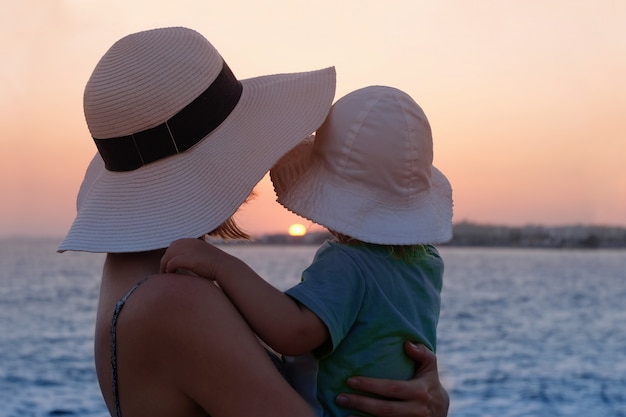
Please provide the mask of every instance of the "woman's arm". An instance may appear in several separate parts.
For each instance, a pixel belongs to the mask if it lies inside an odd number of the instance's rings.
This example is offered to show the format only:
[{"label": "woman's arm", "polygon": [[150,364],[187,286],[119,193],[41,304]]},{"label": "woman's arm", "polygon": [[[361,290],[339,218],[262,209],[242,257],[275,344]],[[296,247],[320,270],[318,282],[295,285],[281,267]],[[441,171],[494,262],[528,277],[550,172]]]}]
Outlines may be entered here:
[{"label": "woman's arm", "polygon": [[388,398],[388,400],[379,399],[361,395],[343,393],[338,395],[337,402],[341,406],[358,410],[379,417],[447,417],[449,405],[449,396],[439,379],[436,356],[424,346],[405,342],[405,353],[418,363],[414,378],[408,381],[388,380],[356,376],[349,379],[348,384],[353,388],[366,393],[375,394]]},{"label": "woman's arm", "polygon": [[[221,290],[210,281],[190,276],[153,275],[128,301],[117,323],[117,362],[122,414],[157,417],[196,417],[210,415],[216,417],[262,416],[267,417],[314,417],[314,412],[281,375],[253,332],[236,309]],[[109,355],[107,346],[100,352],[106,365],[99,368],[100,373],[109,375]],[[107,388],[111,381],[106,376]],[[101,337],[109,340],[107,333]]]},{"label": "woman's arm", "polygon": [[[435,355],[423,346],[406,343],[405,350],[408,356],[415,360],[418,364],[414,378],[409,381],[380,379],[356,376],[348,380],[348,384],[354,389],[388,398],[384,400],[356,394],[341,394],[336,398],[339,405],[380,417],[446,417],[448,412],[449,398],[447,391],[440,383]],[[184,239],[172,245],[162,260],[161,267],[162,271],[174,271],[178,268],[183,268],[205,277],[212,279],[218,276],[223,276],[223,283],[219,284],[234,304],[238,304],[236,298],[241,291],[253,307],[255,299],[263,302],[255,308],[261,313],[268,311],[267,295],[277,292],[280,296],[280,303],[284,296],[290,304],[295,302],[265,281],[243,262],[211,245],[196,239]],[[259,323],[255,326],[254,321],[258,319],[254,307],[246,312],[241,310],[243,306],[238,305],[238,308],[257,333],[266,339],[259,331]],[[236,284],[241,276],[245,280],[249,279],[257,282],[249,287],[242,285],[243,291]],[[276,323],[285,317],[267,317],[263,320]],[[190,251],[187,245],[195,247]],[[197,249],[196,255],[189,255]],[[278,352],[286,349],[275,348]],[[240,299],[239,304],[245,304]]]}]

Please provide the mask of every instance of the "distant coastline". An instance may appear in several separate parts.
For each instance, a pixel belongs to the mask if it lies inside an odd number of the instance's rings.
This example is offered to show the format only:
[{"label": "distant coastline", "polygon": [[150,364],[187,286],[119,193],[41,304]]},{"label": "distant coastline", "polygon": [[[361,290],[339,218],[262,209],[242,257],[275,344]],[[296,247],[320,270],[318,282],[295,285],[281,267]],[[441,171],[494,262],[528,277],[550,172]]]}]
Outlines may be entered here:
[{"label": "distant coastline", "polygon": [[[461,222],[454,225],[454,235],[452,240],[438,246],[512,247],[545,248],[579,248],[584,249],[607,248],[626,248],[626,227],[587,225],[544,226],[540,225],[514,226],[493,225],[468,222]],[[290,236],[286,234],[268,234],[256,237],[254,244],[320,244],[331,236],[327,232],[315,232],[302,236]]]},{"label": "distant coastline", "polygon": [[[453,240],[437,246],[482,247],[554,248],[570,248],[591,249],[610,248],[621,249],[626,248],[626,226],[578,225],[549,226],[541,225],[509,226],[502,225],[484,224],[463,221],[453,225]],[[283,233],[255,235],[253,241],[236,241],[226,242],[214,239],[213,243],[228,245],[318,245],[331,237],[329,233],[325,231],[307,233],[303,236],[291,236]],[[22,242],[27,243],[34,240],[60,243],[63,238],[50,236],[0,236],[0,243]]]}]

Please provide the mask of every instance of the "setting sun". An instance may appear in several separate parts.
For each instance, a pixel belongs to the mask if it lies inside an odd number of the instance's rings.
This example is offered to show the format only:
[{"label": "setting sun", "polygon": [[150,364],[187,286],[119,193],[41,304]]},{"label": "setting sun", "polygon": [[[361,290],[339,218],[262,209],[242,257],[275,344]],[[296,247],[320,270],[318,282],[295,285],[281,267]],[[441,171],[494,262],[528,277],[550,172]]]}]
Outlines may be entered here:
[{"label": "setting sun", "polygon": [[289,227],[288,232],[290,236],[303,236],[307,233],[305,226],[301,224],[297,223],[293,224]]}]

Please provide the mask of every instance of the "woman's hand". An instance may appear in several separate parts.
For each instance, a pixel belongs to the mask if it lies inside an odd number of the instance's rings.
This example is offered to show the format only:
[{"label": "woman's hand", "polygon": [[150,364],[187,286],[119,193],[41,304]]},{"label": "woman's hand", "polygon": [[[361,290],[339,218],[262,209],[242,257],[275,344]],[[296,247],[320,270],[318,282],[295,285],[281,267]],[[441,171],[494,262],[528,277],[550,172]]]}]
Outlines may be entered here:
[{"label": "woman's hand", "polygon": [[341,393],[336,400],[340,406],[355,409],[379,417],[447,417],[449,405],[449,397],[447,392],[440,382],[438,372],[436,356],[424,346],[406,342],[404,347],[407,355],[417,362],[415,377],[411,380],[405,381],[380,379],[356,376],[349,378],[348,385],[357,390],[382,396],[389,399],[373,398],[356,394]]}]

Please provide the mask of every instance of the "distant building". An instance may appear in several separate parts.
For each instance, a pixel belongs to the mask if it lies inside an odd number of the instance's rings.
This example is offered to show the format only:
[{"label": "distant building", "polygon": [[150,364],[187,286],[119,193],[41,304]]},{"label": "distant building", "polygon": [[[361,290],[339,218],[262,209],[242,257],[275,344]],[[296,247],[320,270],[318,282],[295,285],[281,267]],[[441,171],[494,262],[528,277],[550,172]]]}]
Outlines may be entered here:
[{"label": "distant building", "polygon": [[559,226],[546,226],[530,225],[519,227],[488,225],[484,225],[467,222],[462,222],[454,225],[454,238],[446,245],[457,246],[500,246],[533,247],[576,248],[626,248],[626,228],[619,227],[583,225]]}]

